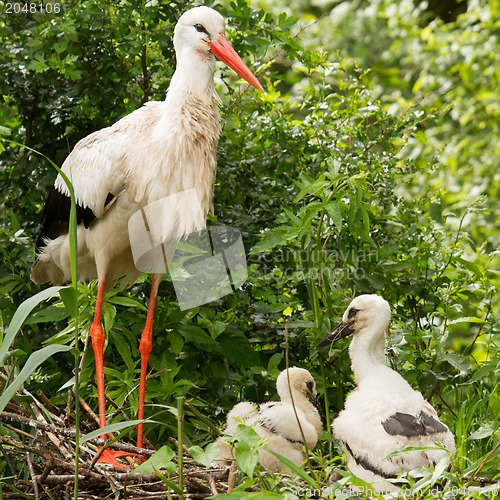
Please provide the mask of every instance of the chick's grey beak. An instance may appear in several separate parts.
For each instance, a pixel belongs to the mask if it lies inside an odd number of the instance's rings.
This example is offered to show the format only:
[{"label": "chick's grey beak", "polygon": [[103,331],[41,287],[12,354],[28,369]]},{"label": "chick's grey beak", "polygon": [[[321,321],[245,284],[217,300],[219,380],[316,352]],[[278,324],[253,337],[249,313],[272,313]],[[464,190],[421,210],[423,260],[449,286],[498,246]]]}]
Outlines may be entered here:
[{"label": "chick's grey beak", "polygon": [[324,428],[325,426],[326,428],[326,419],[325,414],[323,410],[323,408],[319,401],[317,397],[311,393],[308,393],[308,398],[312,405],[317,409],[321,419]]},{"label": "chick's grey beak", "polygon": [[316,345],[316,349],[321,348],[342,338],[344,338],[354,333],[354,329],[351,328],[351,323],[341,322],[333,331],[328,334]]}]

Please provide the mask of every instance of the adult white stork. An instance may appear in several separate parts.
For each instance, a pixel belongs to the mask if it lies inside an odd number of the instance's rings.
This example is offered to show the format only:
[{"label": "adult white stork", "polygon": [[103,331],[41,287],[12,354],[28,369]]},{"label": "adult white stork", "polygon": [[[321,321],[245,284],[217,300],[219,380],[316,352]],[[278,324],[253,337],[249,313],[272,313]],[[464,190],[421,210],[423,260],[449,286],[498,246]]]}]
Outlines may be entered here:
[{"label": "adult white stork", "polygon": [[[431,462],[436,463],[448,454],[446,450],[436,447],[436,443],[450,452],[455,452],[454,435],[439,419],[435,410],[423,397],[421,393],[412,389],[402,376],[387,366],[385,360],[385,333],[388,329],[391,315],[389,303],[377,295],[362,295],[355,298],[344,313],[342,321],[334,330],[318,343],[319,348],[349,335],[353,335],[349,350],[356,387],[347,397],[344,408],[332,424],[333,434],[342,443],[349,469],[358,477],[370,483],[378,490],[397,491],[398,487],[384,479],[394,478],[398,472],[414,470]],[[406,453],[390,458],[386,456],[407,447],[429,447],[434,449]]]},{"label": "adult white stork", "polygon": [[[165,100],[160,102],[149,102],[109,127],[96,132],[79,141],[61,168],[72,182],[77,204],[78,234],[78,276],[80,280],[98,278],[98,287],[94,319],[90,330],[96,365],[100,428],[106,425],[103,364],[103,350],[105,338],[101,325],[101,311],[104,293],[122,277],[130,284],[141,274],[134,264],[127,223],[132,215],[150,204],[178,193],[194,190],[198,203],[177,206],[175,212],[161,221],[163,239],[174,242],[204,227],[207,215],[212,206],[213,188],[216,165],[216,150],[220,133],[219,98],[214,87],[213,76],[216,56],[260,91],[264,89],[225,38],[225,22],[223,17],[213,9],[204,6],[191,9],[181,16],[174,30],[174,45],[177,63]],[[39,284],[49,281],[57,285],[70,279],[68,223],[70,203],[68,188],[59,174],[49,195],[43,212],[41,232],[36,243],[36,258],[31,275],[32,280]],[[146,324],[140,340],[141,366],[139,405],[139,418],[143,419],[146,370],[152,346],[152,327],[155,303],[162,272],[154,272]],[[102,460],[119,466],[112,453],[108,451],[102,455]],[[142,423],[138,429],[138,447],[143,445]]]},{"label": "adult white stork", "polygon": [[[314,379],[308,370],[296,367],[281,372],[277,379],[276,386],[281,401],[264,403],[259,405],[249,402],[241,402],[234,406],[227,416],[227,426],[225,433],[231,435],[239,424],[251,425],[256,422],[255,431],[261,436],[267,438],[266,445],[273,451],[285,457],[298,466],[307,458],[302,449],[304,445],[310,450],[314,449],[322,429],[323,421],[320,407],[316,399],[316,385]],[[259,450],[259,460],[262,465],[273,472],[279,472],[286,468],[278,458],[264,450]],[[214,463],[226,463],[232,459],[230,447],[224,443],[223,438],[219,438],[220,452]],[[292,404],[292,397],[295,407],[295,411]]]}]

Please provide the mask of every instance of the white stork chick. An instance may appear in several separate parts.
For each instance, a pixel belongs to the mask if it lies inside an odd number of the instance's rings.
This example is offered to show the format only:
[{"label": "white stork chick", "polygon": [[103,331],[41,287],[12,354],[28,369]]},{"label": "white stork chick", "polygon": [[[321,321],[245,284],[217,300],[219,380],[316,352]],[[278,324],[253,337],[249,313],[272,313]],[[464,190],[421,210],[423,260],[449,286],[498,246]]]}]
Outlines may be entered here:
[{"label": "white stork chick", "polygon": [[[316,399],[316,386],[312,375],[305,369],[294,367],[288,370],[290,380],[291,394],[288,382],[287,370],[282,371],[278,377],[276,385],[281,401],[264,403],[259,405],[248,402],[243,402],[234,406],[227,416],[227,427],[224,433],[232,435],[238,424],[255,425],[255,431],[262,437],[266,438],[266,445],[273,451],[292,461],[295,465],[299,465],[307,458],[303,450],[304,444],[308,450],[314,449],[322,429],[322,414]],[[283,470],[288,470],[275,456],[262,449],[259,452],[259,460],[262,465],[271,471],[277,473]],[[223,438],[219,438],[220,448],[220,453],[215,463],[226,463],[232,460],[232,449],[224,442]],[[295,407],[295,412],[292,405],[292,396]],[[296,419],[300,420],[300,427]]]},{"label": "white stork chick", "polygon": [[376,295],[360,295],[353,300],[345,312],[341,323],[317,345],[317,349],[348,335],[353,335],[349,350],[356,387],[347,397],[344,408],[332,424],[333,433],[342,444],[350,471],[360,478],[372,484],[376,490],[395,491],[400,488],[384,479],[394,478],[398,472],[408,471],[437,462],[447,455],[446,451],[439,449],[405,453],[391,458],[385,458],[391,453],[409,447],[436,447],[436,443],[450,452],[455,453],[454,437],[447,426],[440,421],[434,408],[397,373],[386,365],[384,349],[385,345],[385,334],[388,329],[391,315],[388,302]]},{"label": "white stork chick", "polygon": [[[202,229],[212,205],[217,146],[220,132],[219,100],[214,87],[213,77],[216,55],[256,88],[262,90],[261,85],[225,39],[225,20],[219,13],[209,7],[195,7],[181,16],[174,30],[174,43],[177,65],[164,101],[147,103],[111,126],[95,132],[79,141],[61,168],[72,182],[77,205],[78,280],[99,278],[94,320],[90,330],[95,354],[99,403],[100,428],[105,425],[105,408],[103,362],[104,335],[101,325],[101,314],[104,292],[113,286],[117,279],[124,277],[124,283],[132,283],[140,274],[134,262],[129,235],[129,218],[159,201],[177,199],[177,193],[190,192],[196,194],[182,203],[174,203],[170,212],[146,221],[156,225],[160,244],[169,244],[168,248],[193,231]],[[70,201],[68,188],[59,174],[45,204],[41,232],[36,243],[36,259],[30,276],[38,285],[50,281],[57,285],[70,279],[69,237],[68,233]],[[152,348],[152,329],[154,309],[159,282],[165,269],[153,270],[153,281],[146,325],[140,341],[141,363],[141,379],[139,399],[139,419],[143,419],[144,391],[148,358]],[[109,450],[105,450],[101,459],[116,465]],[[138,447],[142,447],[142,423],[138,431]]]}]

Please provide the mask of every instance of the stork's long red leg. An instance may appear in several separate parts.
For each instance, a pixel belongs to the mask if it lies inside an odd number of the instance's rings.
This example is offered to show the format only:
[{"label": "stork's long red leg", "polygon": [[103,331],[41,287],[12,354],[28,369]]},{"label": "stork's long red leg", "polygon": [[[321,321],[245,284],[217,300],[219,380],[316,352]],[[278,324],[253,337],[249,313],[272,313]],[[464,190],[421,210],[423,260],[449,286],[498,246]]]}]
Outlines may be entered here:
[{"label": "stork's long red leg", "polygon": [[[96,371],[96,378],[98,393],[99,415],[99,423],[100,429],[106,425],[105,408],[105,403],[103,361],[103,350],[105,342],[105,335],[102,329],[101,322],[101,315],[103,300],[105,283],[105,279],[100,279],[98,283],[98,288],[95,309],[94,319],[90,331],[95,359]],[[100,437],[106,440],[106,435],[105,434]]]},{"label": "stork's long red leg", "polygon": [[[92,341],[92,346],[94,351],[96,370],[96,378],[98,393],[99,417],[99,428],[106,426],[105,401],[104,374],[103,367],[103,350],[105,342],[105,335],[102,328],[101,321],[101,315],[105,285],[105,281],[103,277],[99,281],[96,302],[94,319],[90,329],[90,333]],[[108,463],[117,467],[125,467],[116,461],[116,457],[127,455],[133,455],[133,453],[123,452],[111,450],[107,447],[101,455],[98,462]],[[103,439],[107,438],[106,434],[99,436]]]},{"label": "stork's long red leg", "polygon": [[[139,400],[138,418],[143,420],[144,416],[145,386],[148,362],[149,356],[152,350],[152,332],[154,313],[158,289],[162,274],[153,274],[152,286],[151,290],[150,299],[145,327],[141,336],[139,350],[141,354],[141,370],[140,377]],[[138,427],[137,447],[143,447],[143,424],[141,423]]]}]

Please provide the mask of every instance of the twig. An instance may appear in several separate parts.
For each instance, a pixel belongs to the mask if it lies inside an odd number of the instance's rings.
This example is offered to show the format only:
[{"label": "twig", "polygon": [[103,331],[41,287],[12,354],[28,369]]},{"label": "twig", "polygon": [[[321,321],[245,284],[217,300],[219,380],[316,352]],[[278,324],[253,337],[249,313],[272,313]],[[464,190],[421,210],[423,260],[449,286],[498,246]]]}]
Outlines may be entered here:
[{"label": "twig", "polygon": [[468,476],[464,476],[463,479],[470,482],[477,482],[481,484],[496,484],[500,482],[499,480],[492,479],[490,478],[478,477]]},{"label": "twig", "polygon": [[45,480],[53,468],[54,464],[52,459],[49,459],[46,463],[43,471],[41,475],[37,477],[37,480],[39,484],[43,484]]},{"label": "twig", "polygon": [[[302,437],[303,443],[308,452],[308,449],[305,437],[300,420],[297,413],[292,392],[289,374],[289,353],[288,330],[288,319],[285,323],[285,357],[287,376],[288,386],[292,405],[298,426]],[[309,455],[307,452],[306,456],[306,460],[309,468],[310,464],[309,459]]]},{"label": "twig", "polygon": [[237,482],[237,469],[238,471],[236,460],[232,460],[229,470],[228,483],[227,493],[231,493],[236,486]]},{"label": "twig", "polygon": [[[58,448],[67,460],[73,460],[74,456],[68,450],[61,442],[57,436],[52,432],[47,431],[47,435],[52,443]],[[39,409],[35,405],[31,405],[33,411],[38,421],[41,422],[47,423]]]},{"label": "twig", "polygon": [[[0,450],[3,455],[8,466],[13,476],[17,475],[16,474],[14,467],[7,453],[1,444],[0,445]],[[0,487],[1,489],[1,485]]]},{"label": "twig", "polygon": [[60,412],[61,410],[60,408],[53,404],[41,390],[37,390],[37,396],[42,400],[46,407],[50,407],[53,411],[57,411]]},{"label": "twig", "polygon": [[[170,437],[167,439],[179,449],[179,443],[177,439],[173,437]],[[182,447],[185,453],[189,453],[189,450],[186,445],[182,444]]]},{"label": "twig", "polygon": [[469,481],[465,484],[465,488],[467,488],[471,482],[473,482],[484,466],[487,462],[496,452],[500,447],[500,441],[495,447],[484,459],[472,475]]},{"label": "twig", "polygon": [[211,492],[214,496],[219,494],[217,493],[219,493],[216,486],[215,479],[213,476],[209,476],[209,479],[208,477]]},{"label": "twig", "polygon": [[204,416],[194,407],[192,406],[188,400],[185,400],[184,404],[186,407],[188,409],[201,421],[211,429],[219,436],[223,435],[223,432],[219,429],[211,422]]},{"label": "twig", "polygon": [[39,490],[32,461],[29,452],[27,452],[26,455],[29,472],[32,479],[33,489],[35,500],[39,500]]},{"label": "twig", "polygon": [[442,396],[438,390],[434,386],[433,393],[435,393],[440,398],[442,402],[448,409],[455,418],[458,418],[458,416],[455,412],[447,402]]}]

